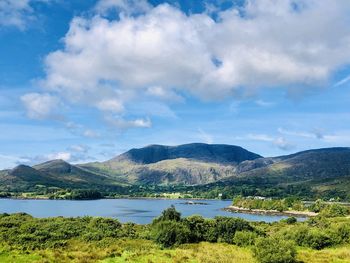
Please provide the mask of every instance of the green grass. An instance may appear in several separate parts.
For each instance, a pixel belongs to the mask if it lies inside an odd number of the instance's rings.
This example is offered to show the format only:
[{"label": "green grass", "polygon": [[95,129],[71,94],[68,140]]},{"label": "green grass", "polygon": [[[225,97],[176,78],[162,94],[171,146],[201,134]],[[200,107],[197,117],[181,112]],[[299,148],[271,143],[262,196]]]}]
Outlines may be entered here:
[{"label": "green grass", "polygon": [[[227,263],[231,262],[240,263],[256,263],[249,248],[243,248],[223,243],[210,243],[204,242],[197,244],[187,244],[171,249],[162,249],[152,241],[144,240],[120,240],[111,244],[97,243],[93,244],[89,244],[77,241],[72,241],[65,249],[51,249],[32,251],[9,250],[9,248],[0,248],[0,263],[15,263],[47,262],[64,263],[68,262],[79,263],[90,263],[94,262],[109,263],[121,263],[125,262],[146,263],[214,263],[218,262]],[[341,247],[331,248],[320,250],[315,250],[304,248],[299,248],[297,260],[307,263],[350,263],[350,245]]]},{"label": "green grass", "polygon": [[350,246],[342,246],[344,247],[331,248],[320,250],[305,249],[305,248],[299,250],[298,253],[298,259],[303,262],[318,263],[349,263],[350,261]]}]

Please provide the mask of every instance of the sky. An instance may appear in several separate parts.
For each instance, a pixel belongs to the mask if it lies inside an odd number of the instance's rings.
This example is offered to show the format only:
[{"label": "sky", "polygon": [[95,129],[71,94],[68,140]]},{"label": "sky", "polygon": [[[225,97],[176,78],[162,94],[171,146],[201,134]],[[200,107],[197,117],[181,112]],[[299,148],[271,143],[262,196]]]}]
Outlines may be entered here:
[{"label": "sky", "polygon": [[154,144],[175,145],[196,142],[238,145],[264,156],[278,156],[309,149],[332,147],[349,147],[350,140],[350,0],[176,0],[170,1],[148,0],[0,0],[0,169],[10,168],[22,163],[31,165],[53,159],[61,159],[74,163],[107,160],[129,149]]}]

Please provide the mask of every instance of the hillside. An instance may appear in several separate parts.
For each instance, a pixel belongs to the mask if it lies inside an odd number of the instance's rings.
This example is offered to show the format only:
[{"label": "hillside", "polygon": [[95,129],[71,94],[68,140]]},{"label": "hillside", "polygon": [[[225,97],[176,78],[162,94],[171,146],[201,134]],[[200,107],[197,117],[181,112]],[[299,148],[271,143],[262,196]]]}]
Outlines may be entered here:
[{"label": "hillside", "polygon": [[239,184],[248,186],[251,188],[269,189],[273,188],[277,191],[289,192],[292,194],[308,194],[305,192],[312,192],[316,195],[323,196],[327,195],[332,196],[350,197],[349,193],[350,185],[350,148],[330,148],[311,150],[301,152],[289,155],[271,158],[264,158],[251,161],[242,162],[237,168],[237,175],[224,179],[224,185],[235,185]]}]

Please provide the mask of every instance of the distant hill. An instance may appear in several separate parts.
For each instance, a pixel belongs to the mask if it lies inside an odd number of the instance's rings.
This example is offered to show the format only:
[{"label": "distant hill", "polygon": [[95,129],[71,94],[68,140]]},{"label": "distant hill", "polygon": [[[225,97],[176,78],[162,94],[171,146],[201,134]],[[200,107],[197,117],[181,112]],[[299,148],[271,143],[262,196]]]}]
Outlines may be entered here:
[{"label": "distant hill", "polygon": [[37,187],[43,187],[41,186],[49,187],[72,188],[98,188],[107,185],[114,185],[114,181],[110,180],[108,177],[91,172],[70,164],[62,160],[55,160],[47,162],[32,167],[25,165],[20,165],[11,170],[6,170],[0,171],[0,182],[1,180],[0,190],[5,191],[12,191],[14,190],[23,191]]},{"label": "distant hill", "polygon": [[289,155],[271,158],[264,158],[241,163],[237,168],[238,173],[246,176],[250,176],[254,175],[259,176],[279,176],[291,178],[294,180],[332,178],[337,177],[350,176],[350,148],[330,148],[311,150],[301,152]]},{"label": "distant hill", "polygon": [[55,160],[36,165],[32,167],[21,165],[11,170],[0,171],[0,191],[28,189],[40,185],[51,187],[76,188],[111,189],[116,186],[139,185],[209,185],[221,182],[226,187],[234,187],[238,185],[246,185],[249,189],[256,187],[277,187],[285,188],[292,187],[301,188],[307,186],[321,193],[327,191],[348,191],[350,187],[350,148],[333,148],[310,150],[284,156],[265,158],[237,146],[225,145],[215,145],[195,143],[176,146],[152,145],[138,149],[132,149],[108,161],[74,165],[61,160]]}]

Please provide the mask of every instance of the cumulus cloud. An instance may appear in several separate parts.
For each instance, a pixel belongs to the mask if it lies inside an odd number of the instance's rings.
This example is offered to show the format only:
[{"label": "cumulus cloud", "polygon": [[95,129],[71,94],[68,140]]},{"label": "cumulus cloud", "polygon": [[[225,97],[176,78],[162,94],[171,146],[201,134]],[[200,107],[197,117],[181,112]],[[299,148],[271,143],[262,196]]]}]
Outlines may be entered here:
[{"label": "cumulus cloud", "polygon": [[0,26],[13,26],[18,28],[22,30],[25,29],[27,24],[31,21],[35,19],[35,13],[33,9],[32,4],[36,2],[47,2],[50,0],[0,0]]},{"label": "cumulus cloud", "polygon": [[29,93],[22,96],[21,99],[27,111],[27,114],[29,118],[36,119],[44,119],[50,117],[54,117],[54,115],[58,116],[56,113],[57,108],[60,104],[60,100],[56,97],[49,94],[43,93],[44,94],[36,93]]},{"label": "cumulus cloud", "polygon": [[[327,83],[334,71],[350,62],[350,31],[348,15],[350,11],[350,2],[341,0],[276,0],[247,0],[244,6],[232,8],[217,12],[215,21],[207,12],[199,14],[186,14],[176,7],[164,3],[154,7],[145,1],[111,0],[102,0],[96,5],[94,17],[75,17],[72,21],[68,32],[63,40],[64,48],[51,53],[45,58],[46,76],[41,83],[46,92],[53,92],[60,95],[61,99],[73,104],[84,104],[105,112],[119,113],[118,118],[110,121],[116,127],[151,127],[151,121],[145,121],[144,117],[129,121],[122,118],[122,111],[127,112],[131,104],[144,100],[147,96],[157,97],[161,100],[176,100],[186,93],[207,100],[222,99],[239,94],[253,94],[262,88],[286,88],[291,90],[306,87],[322,86]],[[121,15],[113,19],[105,15],[112,10]]]}]

